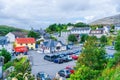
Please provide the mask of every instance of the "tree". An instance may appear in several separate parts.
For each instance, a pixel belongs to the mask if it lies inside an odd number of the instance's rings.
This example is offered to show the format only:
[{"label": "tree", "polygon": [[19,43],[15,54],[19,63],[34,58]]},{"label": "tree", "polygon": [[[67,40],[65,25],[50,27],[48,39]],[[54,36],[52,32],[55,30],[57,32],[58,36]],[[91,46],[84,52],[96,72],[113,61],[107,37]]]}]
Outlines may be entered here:
[{"label": "tree", "polygon": [[76,42],[77,40],[76,36],[74,34],[70,34],[68,37],[68,41],[72,42]]},{"label": "tree", "polygon": [[81,42],[85,42],[87,40],[88,36],[87,34],[83,34],[81,37]]},{"label": "tree", "polygon": [[115,43],[115,49],[118,51],[120,51],[120,32],[118,32],[117,37]]},{"label": "tree", "polygon": [[84,23],[80,22],[73,25],[76,27],[88,27],[90,26]]},{"label": "tree", "polygon": [[106,44],[107,42],[107,38],[104,34],[102,37],[101,35],[100,41],[102,44]]},{"label": "tree", "polygon": [[84,47],[82,51],[82,52],[79,57],[75,68],[76,70],[75,69],[75,74],[71,75],[70,80],[91,80],[95,79],[106,66],[107,62],[107,59],[105,58],[106,54],[105,49],[101,48],[103,47],[98,47],[97,44],[98,43],[96,39],[97,38],[91,37],[89,37],[86,42],[85,41]]},{"label": "tree", "polygon": [[36,39],[37,38],[39,38],[39,34],[33,31],[29,31],[28,36],[28,37],[32,37]]},{"label": "tree", "polygon": [[11,60],[11,55],[7,50],[3,48],[0,53],[0,56],[3,56],[4,58],[4,63],[6,63]]}]

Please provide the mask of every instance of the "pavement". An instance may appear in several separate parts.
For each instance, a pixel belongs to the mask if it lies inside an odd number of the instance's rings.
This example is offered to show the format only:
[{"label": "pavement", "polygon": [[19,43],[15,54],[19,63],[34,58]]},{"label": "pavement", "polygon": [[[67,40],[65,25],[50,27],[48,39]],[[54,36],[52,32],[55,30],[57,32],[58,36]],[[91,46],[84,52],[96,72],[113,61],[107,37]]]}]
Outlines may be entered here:
[{"label": "pavement", "polygon": [[28,55],[31,56],[32,68],[32,74],[36,75],[37,73],[42,71],[50,75],[52,79],[53,78],[54,78],[56,74],[59,70],[63,69],[67,66],[75,66],[75,63],[76,61],[67,62],[62,64],[58,64],[44,60],[43,58],[45,54],[41,53],[37,53],[37,51],[30,51],[29,50]]}]

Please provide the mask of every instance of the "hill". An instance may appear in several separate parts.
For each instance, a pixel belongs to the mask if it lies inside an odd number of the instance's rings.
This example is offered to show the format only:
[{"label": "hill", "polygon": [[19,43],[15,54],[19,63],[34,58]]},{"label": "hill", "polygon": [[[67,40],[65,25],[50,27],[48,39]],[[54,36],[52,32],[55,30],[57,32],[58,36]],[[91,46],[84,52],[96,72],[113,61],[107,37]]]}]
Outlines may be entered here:
[{"label": "hill", "polygon": [[112,25],[119,24],[120,24],[120,14],[116,15],[108,17],[107,17],[100,19],[97,20],[89,24],[92,25],[101,25],[99,24],[105,25],[109,25],[114,24]]},{"label": "hill", "polygon": [[10,32],[14,31],[25,32],[29,32],[26,30],[17,28],[9,26],[4,25],[0,25],[0,36],[3,36]]}]

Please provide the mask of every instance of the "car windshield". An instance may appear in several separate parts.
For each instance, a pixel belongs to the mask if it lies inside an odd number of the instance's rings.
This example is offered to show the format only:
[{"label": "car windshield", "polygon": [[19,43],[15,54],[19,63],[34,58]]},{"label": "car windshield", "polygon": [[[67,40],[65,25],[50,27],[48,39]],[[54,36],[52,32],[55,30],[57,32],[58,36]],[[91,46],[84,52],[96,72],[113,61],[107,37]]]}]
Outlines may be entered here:
[{"label": "car windshield", "polygon": [[40,76],[42,78],[47,78],[47,74],[43,73],[41,73]]}]

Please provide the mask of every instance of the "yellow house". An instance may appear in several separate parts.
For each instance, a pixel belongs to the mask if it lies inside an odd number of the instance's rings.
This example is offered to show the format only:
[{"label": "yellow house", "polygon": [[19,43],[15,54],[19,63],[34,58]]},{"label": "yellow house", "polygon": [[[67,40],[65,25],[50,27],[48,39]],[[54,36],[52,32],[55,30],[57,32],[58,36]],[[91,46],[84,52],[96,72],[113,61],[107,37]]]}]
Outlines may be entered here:
[{"label": "yellow house", "polygon": [[20,47],[25,46],[29,49],[35,49],[35,44],[36,42],[34,38],[16,38],[14,45],[16,47]]}]

